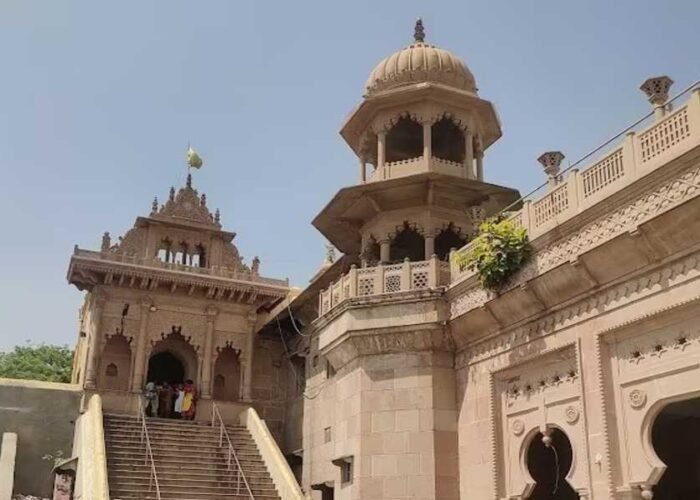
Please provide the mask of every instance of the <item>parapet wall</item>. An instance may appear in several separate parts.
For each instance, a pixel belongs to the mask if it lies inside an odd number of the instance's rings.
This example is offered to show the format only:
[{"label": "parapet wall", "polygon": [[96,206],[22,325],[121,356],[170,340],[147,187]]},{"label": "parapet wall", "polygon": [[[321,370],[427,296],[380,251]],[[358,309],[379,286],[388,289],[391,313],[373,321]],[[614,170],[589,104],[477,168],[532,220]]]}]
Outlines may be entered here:
[{"label": "parapet wall", "polygon": [[81,392],[78,385],[41,382],[0,378],[0,433],[11,432],[18,434],[18,441],[15,474],[15,492],[50,498],[52,490],[52,478],[51,473],[54,463],[48,456],[54,457],[60,452],[65,459],[71,456],[75,420],[79,417]]}]

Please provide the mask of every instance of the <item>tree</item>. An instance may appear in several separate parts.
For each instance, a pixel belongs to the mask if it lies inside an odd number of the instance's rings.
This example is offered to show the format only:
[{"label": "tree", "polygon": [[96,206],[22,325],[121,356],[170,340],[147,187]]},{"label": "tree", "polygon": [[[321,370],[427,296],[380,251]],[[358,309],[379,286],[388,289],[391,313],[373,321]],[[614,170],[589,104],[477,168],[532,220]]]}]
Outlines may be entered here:
[{"label": "tree", "polygon": [[41,344],[37,346],[30,345],[26,346],[16,346],[13,351],[5,353],[0,352],[0,377],[19,379],[28,379],[55,382],[70,382],[71,378],[73,352],[66,346],[58,346]]}]

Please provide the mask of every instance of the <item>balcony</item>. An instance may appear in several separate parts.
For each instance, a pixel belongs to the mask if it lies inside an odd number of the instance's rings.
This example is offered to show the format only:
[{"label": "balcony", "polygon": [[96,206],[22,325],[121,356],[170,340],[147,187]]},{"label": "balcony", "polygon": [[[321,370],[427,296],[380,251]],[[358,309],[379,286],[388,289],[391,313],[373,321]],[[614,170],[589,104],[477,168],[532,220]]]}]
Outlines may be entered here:
[{"label": "balcony", "polygon": [[377,168],[369,177],[367,182],[374,182],[391,179],[409,176],[427,172],[433,172],[441,174],[464,178],[475,178],[474,167],[469,170],[465,164],[447,160],[432,156],[427,162],[424,156],[420,156],[415,158],[399,161],[386,163],[383,167]]},{"label": "balcony", "polygon": [[438,260],[436,256],[426,261],[411,262],[407,260],[400,264],[386,265],[380,265],[375,267],[361,268],[352,267],[349,272],[334,282],[326,289],[320,292],[319,301],[319,317],[324,315],[340,304],[349,299],[360,297],[380,296],[394,293],[432,289],[449,284],[449,264]]},{"label": "balcony", "polygon": [[[566,234],[558,227],[594,206],[599,205],[614,194],[640,180],[659,176],[649,175],[700,145],[700,88],[695,88],[689,95],[689,99],[675,110],[649,124],[646,120],[637,131],[630,131],[617,141],[609,141],[604,154],[581,171],[573,169],[560,179],[541,196],[524,202],[522,209],[510,215],[510,219],[527,230],[536,252],[532,259],[538,273],[542,273],[556,264],[559,260],[539,255],[545,243],[539,244],[538,239],[550,241],[550,237],[540,238],[547,234],[564,241]],[[679,178],[661,192],[654,192],[644,195],[648,201],[645,208],[635,206],[645,200],[627,200],[633,202],[623,224],[584,227],[578,230],[579,238],[570,245],[580,253],[588,249],[589,244],[599,245],[621,234],[655,215],[655,211],[670,209],[691,195],[697,187],[693,182]],[[452,285],[473,276],[474,272],[453,265],[451,272]],[[468,244],[457,252],[467,251]],[[559,233],[552,233],[553,228],[558,228]],[[588,233],[596,237],[583,238]]]},{"label": "balcony", "polygon": [[221,266],[201,267],[189,266],[181,264],[164,262],[155,257],[151,258],[120,253],[102,252],[81,249],[76,246],[74,253],[75,258],[137,266],[160,270],[194,274],[208,277],[212,277],[284,288],[288,288],[289,284],[288,278],[284,280],[264,277],[248,272],[229,269]]}]

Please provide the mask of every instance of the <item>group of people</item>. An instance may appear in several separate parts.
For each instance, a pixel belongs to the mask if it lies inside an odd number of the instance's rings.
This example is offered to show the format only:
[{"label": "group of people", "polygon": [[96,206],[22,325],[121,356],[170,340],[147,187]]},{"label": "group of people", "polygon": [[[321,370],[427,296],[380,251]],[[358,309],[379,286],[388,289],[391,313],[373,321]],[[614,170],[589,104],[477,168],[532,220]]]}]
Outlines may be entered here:
[{"label": "group of people", "polygon": [[145,410],[146,415],[150,417],[171,418],[189,420],[195,420],[197,394],[193,381],[189,379],[183,384],[171,384],[167,382],[148,382],[144,388]]}]

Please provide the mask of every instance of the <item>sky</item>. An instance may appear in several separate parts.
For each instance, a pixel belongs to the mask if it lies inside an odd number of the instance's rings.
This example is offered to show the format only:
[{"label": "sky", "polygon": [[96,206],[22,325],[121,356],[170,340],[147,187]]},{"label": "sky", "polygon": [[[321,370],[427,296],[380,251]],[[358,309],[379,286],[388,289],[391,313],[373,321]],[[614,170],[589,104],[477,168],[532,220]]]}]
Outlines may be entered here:
[{"label": "sky", "polygon": [[398,0],[310,1],[244,1],[124,0],[119,2],[0,0],[0,351],[28,341],[73,345],[82,293],[66,283],[66,272],[73,246],[98,249],[104,230],[116,237],[124,233],[139,215],[147,215],[154,195],[164,201],[171,185],[182,186],[186,173],[184,154],[190,142],[206,162],[193,178],[195,187],[207,193],[209,207],[220,207],[225,228],[237,232],[235,243],[248,262],[258,254],[263,275],[290,279],[295,286],[304,286],[324,259],[324,239],[309,223],[339,188],[357,183],[357,160],[337,132],[348,113],[360,102],[365,80],[377,61],[411,42],[415,17],[423,17],[427,40],[462,57],[476,77],[481,97],[494,102],[503,126],[503,137],[485,153],[485,180],[518,188],[524,194],[545,180],[536,158],[546,150],[562,150],[571,163],[651,109],[638,87],[648,77],[668,73],[678,91],[700,78],[697,26],[700,4],[695,0],[649,0],[429,1]]}]

